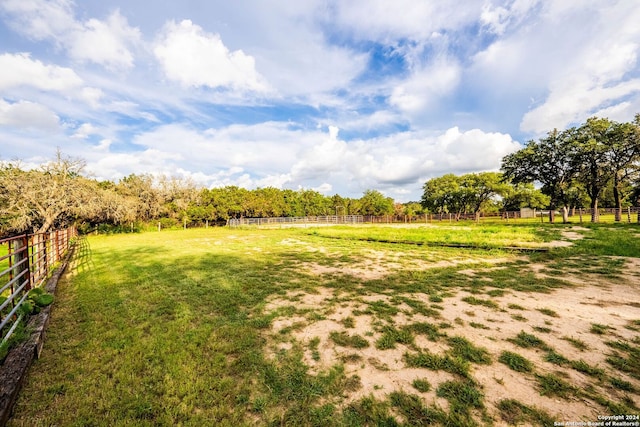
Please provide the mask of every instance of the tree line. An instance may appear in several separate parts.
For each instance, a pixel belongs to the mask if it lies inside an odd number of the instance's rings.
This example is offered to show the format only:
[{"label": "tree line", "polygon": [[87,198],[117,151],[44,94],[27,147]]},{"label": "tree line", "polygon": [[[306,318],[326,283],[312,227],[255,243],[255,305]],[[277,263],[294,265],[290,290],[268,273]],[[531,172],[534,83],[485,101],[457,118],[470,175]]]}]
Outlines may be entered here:
[{"label": "tree line", "polygon": [[451,174],[429,180],[423,186],[422,206],[434,212],[444,212],[457,214],[476,213],[492,209],[515,210],[525,207],[549,209],[550,222],[554,222],[556,209],[562,210],[563,222],[567,222],[571,208],[590,207],[593,222],[598,222],[598,208],[603,200],[605,205],[616,208],[616,220],[620,221],[623,206],[638,206],[640,197],[640,113],[632,122],[620,123],[604,118],[590,118],[584,124],[561,131],[555,129],[537,141],[530,140],[524,148],[503,158],[500,172],[488,172],[458,176]]},{"label": "tree line", "polygon": [[229,218],[252,217],[278,217],[344,215],[392,215],[397,208],[392,199],[375,190],[367,190],[359,199],[344,197],[337,194],[330,197],[309,189],[292,190],[269,187],[250,190],[234,186],[218,188],[202,188],[190,180],[164,176],[156,177],[149,174],[133,174],[116,181],[98,181],[85,175],[85,161],[68,157],[58,152],[55,158],[35,169],[26,169],[18,162],[0,162],[0,236],[29,232],[42,232],[72,224],[88,230],[98,227],[107,228],[127,228],[145,223],[160,223],[163,228],[185,224],[225,223]]}]

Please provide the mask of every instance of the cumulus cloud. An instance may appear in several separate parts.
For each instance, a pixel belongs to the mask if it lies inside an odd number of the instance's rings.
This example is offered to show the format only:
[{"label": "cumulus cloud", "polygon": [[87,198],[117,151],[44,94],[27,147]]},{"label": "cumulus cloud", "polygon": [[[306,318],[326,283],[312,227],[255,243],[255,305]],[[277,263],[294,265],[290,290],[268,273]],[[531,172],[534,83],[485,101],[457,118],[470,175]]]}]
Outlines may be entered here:
[{"label": "cumulus cloud", "polygon": [[459,82],[461,74],[461,70],[459,65],[454,61],[441,59],[415,71],[410,78],[395,87],[389,99],[390,104],[396,106],[401,110],[408,113],[413,113],[434,106],[439,98],[448,94],[456,87]]},{"label": "cumulus cloud", "polygon": [[498,170],[503,156],[519,148],[519,144],[506,134],[484,132],[478,129],[463,131],[455,127],[437,135],[420,132],[405,132],[384,137],[347,141],[340,139],[338,128],[334,126],[311,131],[292,130],[287,124],[274,122],[260,125],[233,125],[225,128],[200,131],[177,125],[167,125],[137,136],[134,142],[143,148],[143,153],[152,152],[160,162],[156,170],[178,169],[191,170],[190,177],[206,186],[239,185],[251,187],[312,188],[356,196],[369,188],[385,189],[403,197],[416,197],[425,179],[449,172],[460,173],[482,170]]},{"label": "cumulus cloud", "polygon": [[75,60],[91,62],[113,68],[129,68],[133,66],[134,59],[131,48],[140,43],[141,35],[139,29],[129,26],[127,19],[122,16],[118,10],[113,11],[104,21],[93,18],[84,22],[75,19],[73,10],[74,4],[69,0],[5,0],[0,6],[5,13],[11,15],[11,24],[14,29],[30,38],[37,40],[48,40],[68,52],[69,56]]},{"label": "cumulus cloud", "polygon": [[0,67],[3,71],[0,75],[0,90],[5,90],[20,86],[30,86],[41,90],[62,92],[77,88],[82,84],[82,80],[74,71],[69,68],[52,65],[45,65],[41,61],[32,59],[28,53],[13,54],[5,53],[0,55]]},{"label": "cumulus cloud", "polygon": [[130,27],[126,19],[116,10],[103,21],[95,19],[90,19],[66,37],[66,42],[69,53],[72,58],[82,61],[87,61],[108,66],[112,68],[131,68],[134,63],[134,56],[130,49],[132,45],[138,43],[140,39],[140,29]]},{"label": "cumulus cloud", "polygon": [[8,103],[0,98],[0,124],[21,129],[34,129],[44,131],[54,131],[59,129],[59,117],[45,106],[36,103],[25,101],[21,101],[14,103]]},{"label": "cumulus cloud", "polygon": [[154,48],[154,52],[169,79],[176,81],[186,86],[206,86],[214,88],[228,86],[238,89],[261,91],[266,90],[266,84],[255,68],[255,61],[252,56],[245,54],[242,50],[230,51],[224,44],[218,34],[207,33],[199,26],[188,20],[184,20],[179,23],[172,21],[166,24]]}]

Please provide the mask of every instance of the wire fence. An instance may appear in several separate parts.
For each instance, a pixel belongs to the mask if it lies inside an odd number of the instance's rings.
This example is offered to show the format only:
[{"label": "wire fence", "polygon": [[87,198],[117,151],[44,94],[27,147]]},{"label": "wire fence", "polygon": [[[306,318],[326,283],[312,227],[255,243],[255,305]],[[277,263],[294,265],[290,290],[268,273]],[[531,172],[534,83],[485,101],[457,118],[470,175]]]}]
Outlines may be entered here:
[{"label": "wire fence", "polygon": [[227,224],[230,227],[250,226],[265,227],[298,227],[324,225],[355,224],[360,224],[364,222],[364,216],[360,215],[330,215],[326,216],[285,217],[259,218],[246,218],[230,219]]},{"label": "wire fence", "polygon": [[[231,219],[226,222],[228,226],[233,227],[250,226],[264,228],[304,227],[311,226],[358,224],[420,224],[471,221],[478,223],[491,223],[515,221],[520,222],[536,222],[541,223],[550,222],[549,210],[536,210],[524,209],[520,211],[507,211],[486,213],[482,212],[476,213],[430,213],[415,215],[386,215],[382,216],[362,215],[338,215],[295,217],[245,218]],[[595,211],[583,208],[575,208],[567,211],[568,221],[572,223],[581,223],[592,222],[592,218],[601,223],[640,223],[640,207],[627,207],[620,210],[613,208],[603,208]],[[554,222],[563,222],[562,211],[556,211],[554,215]]]},{"label": "wire fence", "polygon": [[27,300],[31,289],[41,287],[50,275],[58,262],[62,260],[71,245],[73,238],[77,236],[77,230],[72,226],[71,228],[44,233],[21,235],[0,240],[0,345],[4,345],[9,339],[25,316],[24,304]]}]

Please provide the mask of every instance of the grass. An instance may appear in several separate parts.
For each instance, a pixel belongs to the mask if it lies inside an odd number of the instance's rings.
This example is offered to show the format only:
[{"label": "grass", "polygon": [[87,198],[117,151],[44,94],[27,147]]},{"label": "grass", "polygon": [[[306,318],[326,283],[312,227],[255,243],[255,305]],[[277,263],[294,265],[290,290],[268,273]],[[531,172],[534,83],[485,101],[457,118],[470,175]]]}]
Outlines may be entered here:
[{"label": "grass", "polygon": [[358,334],[350,335],[343,331],[341,332],[334,332],[336,331],[330,333],[329,337],[336,345],[344,347],[349,347],[359,349],[365,348],[369,346],[369,341],[364,338]]},{"label": "grass", "polygon": [[511,369],[517,372],[531,372],[534,370],[534,366],[532,362],[527,359],[519,354],[507,351],[503,351],[500,356],[498,360],[502,363],[506,365]]},{"label": "grass", "polygon": [[483,248],[522,247],[532,247],[546,240],[553,239],[551,235],[539,232],[539,227],[524,225],[513,227],[506,227],[498,225],[470,226],[466,226],[406,228],[388,227],[379,227],[371,228],[337,227],[325,228],[313,231],[318,235],[326,237],[354,240],[406,243],[428,245],[462,245]]},{"label": "grass", "polygon": [[414,379],[412,383],[413,387],[420,392],[425,393],[431,390],[431,385],[427,379]]},{"label": "grass", "polygon": [[[476,373],[495,360],[536,380],[541,394],[561,397],[575,395],[575,384],[558,374],[546,374],[516,352],[495,354],[475,343],[473,335],[460,336],[459,327],[447,310],[454,303],[477,312],[470,325],[478,335],[492,334],[479,320],[500,331],[502,323],[484,318],[484,307],[496,310],[494,318],[510,316],[492,299],[515,292],[549,292],[569,285],[559,277],[541,279],[527,269],[529,261],[551,264],[559,271],[587,269],[590,274],[615,275],[621,265],[610,260],[596,261],[602,254],[615,255],[613,244],[578,241],[573,248],[526,256],[526,260],[496,248],[521,242],[525,245],[558,239],[560,227],[535,225],[475,226],[402,229],[373,227],[302,230],[252,230],[208,229],[90,237],[82,241],[75,264],[59,285],[42,357],[34,363],[15,409],[12,424],[21,425],[103,425],[179,425],[389,425],[489,425],[501,422],[487,415],[485,389],[475,378]],[[580,360],[567,362],[558,368],[582,371],[592,383],[613,393],[606,399],[596,394],[588,398],[610,408],[630,408],[623,395],[638,392],[638,342],[612,341],[607,343],[606,374]],[[352,370],[374,365],[382,376],[393,362],[371,360],[371,351],[394,355],[404,367],[424,369],[415,381],[409,379],[404,390],[435,394],[449,402],[447,411],[423,398],[378,384],[384,397],[375,398],[366,392],[357,400],[347,399],[356,391],[363,392],[364,382]],[[498,404],[500,418],[526,424],[544,423],[545,412],[531,405],[505,400]],[[544,340],[523,331],[509,340],[517,346],[551,352],[552,336],[563,329],[559,318]],[[387,274],[375,279],[344,272],[370,263],[372,258]],[[321,321],[336,327],[321,339],[315,331],[301,339],[299,333]],[[442,242],[469,244],[475,248],[458,249],[428,246]],[[320,303],[304,303],[305,297],[322,291],[330,294]],[[327,359],[319,354],[328,344],[336,348],[336,357]],[[438,383],[429,376],[429,370],[446,372],[446,380]],[[337,314],[351,302],[358,308],[341,319]],[[442,355],[427,351],[431,342],[446,349]],[[366,333],[355,329],[371,318],[373,326]],[[507,305],[508,309],[524,311],[528,303]],[[499,269],[489,269],[496,258],[506,258]],[[442,268],[440,261],[470,260]],[[311,272],[314,266],[328,267],[328,273]],[[610,239],[594,227],[596,239]],[[281,320],[290,320],[286,328],[274,328]],[[473,267],[473,277],[458,272]],[[575,349],[587,346],[572,338]],[[623,252],[635,245],[628,239]],[[629,322],[629,328],[640,328],[640,323]],[[274,309],[273,300],[285,301]],[[459,294],[470,296],[461,304]],[[614,337],[608,328],[603,338]],[[403,345],[403,350],[385,351]]]},{"label": "grass", "polygon": [[587,344],[583,341],[577,338],[564,336],[564,337],[560,338],[570,343],[572,346],[581,351],[585,351],[589,348]]},{"label": "grass", "polygon": [[462,301],[469,303],[467,304],[475,305],[479,305],[494,309],[498,309],[499,308],[498,304],[491,300],[484,299],[473,297],[475,296],[470,296],[462,298]]},{"label": "grass", "polygon": [[547,316],[554,317],[559,317],[559,315],[554,310],[547,308],[540,308],[536,310],[540,311],[539,312]]},{"label": "grass", "polygon": [[567,382],[555,374],[540,375],[536,374],[536,377],[538,381],[538,386],[541,396],[555,396],[566,399],[578,393],[578,390]]},{"label": "grass", "polygon": [[521,331],[516,337],[507,340],[523,348],[538,348],[542,350],[550,350],[550,348],[545,342],[534,335]]},{"label": "grass", "polygon": [[385,350],[395,348],[396,343],[408,345],[413,343],[414,337],[410,329],[409,328],[397,329],[393,327],[386,326],[383,331],[382,336],[375,342],[375,347],[380,350]]},{"label": "grass", "polygon": [[527,424],[543,426],[553,426],[555,419],[551,417],[544,411],[526,405],[514,399],[504,399],[498,402],[497,407],[500,413],[502,420],[511,425],[523,425]]},{"label": "grass", "polygon": [[485,348],[477,347],[463,337],[450,337],[447,341],[451,348],[449,353],[455,358],[460,358],[469,362],[479,364],[491,364],[491,357],[489,353]]},{"label": "grass", "polygon": [[604,335],[608,333],[610,331],[611,327],[607,325],[597,324],[599,323],[593,323],[590,328],[590,332],[597,335]]}]

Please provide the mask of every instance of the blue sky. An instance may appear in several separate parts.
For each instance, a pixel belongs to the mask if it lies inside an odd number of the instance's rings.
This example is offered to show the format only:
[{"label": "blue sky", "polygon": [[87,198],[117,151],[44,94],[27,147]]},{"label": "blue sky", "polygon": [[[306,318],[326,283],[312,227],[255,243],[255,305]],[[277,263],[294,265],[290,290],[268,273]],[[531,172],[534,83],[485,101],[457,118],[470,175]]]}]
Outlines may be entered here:
[{"label": "blue sky", "polygon": [[629,122],[640,109],[640,3],[636,0],[526,0],[496,1],[402,0],[210,1],[0,0],[0,161],[20,159],[27,168],[51,159],[56,150],[87,161],[87,171],[97,178],[115,180],[132,173],[162,174],[184,178],[206,187],[229,185],[317,190],[325,194],[358,197],[367,189],[377,189],[399,201],[419,200],[424,181],[443,174],[499,170],[501,157],[554,129],[580,124],[593,115]]}]

